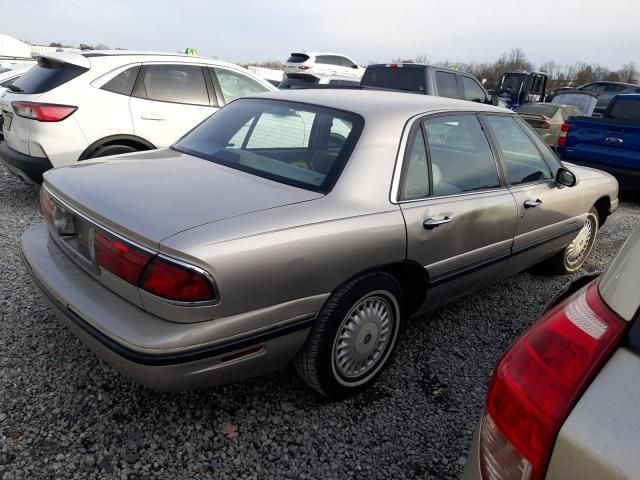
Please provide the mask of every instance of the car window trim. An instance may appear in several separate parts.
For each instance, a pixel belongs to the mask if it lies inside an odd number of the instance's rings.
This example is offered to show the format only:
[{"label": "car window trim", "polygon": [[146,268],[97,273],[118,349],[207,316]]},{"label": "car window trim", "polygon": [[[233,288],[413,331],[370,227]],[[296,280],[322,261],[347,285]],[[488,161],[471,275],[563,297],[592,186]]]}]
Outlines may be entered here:
[{"label": "car window trim", "polygon": [[[422,141],[424,146],[427,164],[426,176],[428,192],[427,197],[420,197],[423,198],[428,198],[431,194],[432,190],[431,169],[431,164],[428,151],[424,129],[421,122],[418,122],[417,125],[413,125],[409,133],[408,144],[408,148],[405,149],[400,176],[400,187],[398,194],[400,199],[402,196],[402,192],[406,179],[410,164],[410,157],[413,151],[415,140],[419,132],[422,134]],[[402,199],[399,201],[404,202],[418,199]]]},{"label": "car window trim", "polygon": [[[487,131],[481,117],[484,112],[472,111],[458,111],[445,110],[433,112],[422,113],[410,118],[405,125],[399,147],[393,174],[389,198],[391,203],[399,205],[435,199],[482,194],[502,190],[506,191],[508,187],[497,152]],[[423,126],[424,120],[446,116],[459,116],[462,115],[474,115],[478,120],[491,150],[499,179],[500,185],[491,188],[445,195],[433,195],[431,160],[426,133]],[[402,173],[405,167],[407,157],[412,145],[410,138],[416,127],[417,121],[423,132],[427,156],[429,179],[429,195],[418,199],[401,200]],[[514,116],[511,114],[499,114],[503,116]]]},{"label": "car window trim", "polygon": [[[508,188],[517,187],[525,185],[534,185],[538,183],[546,183],[554,179],[553,176],[552,171],[542,153],[536,144],[527,132],[526,129],[520,126],[520,121],[517,115],[501,113],[487,112],[480,114],[484,117],[484,121],[487,126],[485,133],[490,140],[491,144],[495,146],[495,150],[494,154],[497,154],[501,167],[504,174],[504,180],[505,184]],[[521,183],[511,183],[509,180],[506,169],[500,146],[491,129],[488,125],[486,118],[490,116],[512,118],[518,124],[539,154],[542,160],[547,167],[551,176],[550,178]]]},{"label": "car window trim", "polygon": [[[171,104],[210,108],[212,105],[211,94],[208,88],[206,77],[206,73],[203,65],[195,63],[165,62],[143,62],[140,68],[140,70],[130,97],[156,102]],[[149,98],[144,83],[144,76],[149,66],[159,66],[161,65],[193,66],[200,68],[202,73],[208,100],[208,104],[199,104],[153,99],[155,98]]]}]

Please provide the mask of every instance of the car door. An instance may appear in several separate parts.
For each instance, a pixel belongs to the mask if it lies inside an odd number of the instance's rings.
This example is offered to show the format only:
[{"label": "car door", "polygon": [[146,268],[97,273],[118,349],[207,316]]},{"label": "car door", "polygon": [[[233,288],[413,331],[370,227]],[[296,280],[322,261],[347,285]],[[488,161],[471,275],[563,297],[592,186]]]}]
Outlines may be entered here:
[{"label": "car door", "polygon": [[129,104],[135,134],[149,141],[159,148],[168,147],[210,115],[217,109],[217,100],[214,95],[210,98],[208,85],[212,82],[206,80],[204,68],[198,65],[173,63],[151,63],[143,65],[132,94]]},{"label": "car door", "polygon": [[340,68],[335,57],[331,55],[319,55],[315,57],[314,73],[317,73],[321,75],[331,76],[332,75],[337,75]]},{"label": "car door", "polygon": [[487,104],[490,103],[490,99],[484,88],[474,79],[465,75],[458,75],[460,82],[460,87],[463,93],[463,98],[464,100]]},{"label": "car door", "polygon": [[511,251],[517,213],[514,197],[503,183],[492,151],[476,114],[455,114],[431,115],[415,125],[409,139],[398,191],[398,199],[407,225],[407,258],[425,267],[430,284],[428,304],[432,308],[477,287],[488,279],[499,279]]},{"label": "car door", "polygon": [[568,187],[559,186],[555,181],[557,170],[561,165],[553,153],[526,123],[519,121],[514,115],[484,114],[483,118],[497,150],[506,180],[517,204],[518,216],[513,245],[513,259],[509,267],[510,271],[520,271],[527,268],[560,250],[572,240],[583,225],[581,217],[582,199]]}]

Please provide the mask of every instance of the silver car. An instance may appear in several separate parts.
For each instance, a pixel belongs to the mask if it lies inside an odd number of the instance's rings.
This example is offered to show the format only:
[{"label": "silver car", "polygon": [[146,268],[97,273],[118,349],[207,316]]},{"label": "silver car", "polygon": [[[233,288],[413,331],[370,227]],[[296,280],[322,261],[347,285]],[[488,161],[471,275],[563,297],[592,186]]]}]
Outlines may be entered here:
[{"label": "silver car", "polygon": [[34,279],[69,328],[98,355],[135,381],[160,390],[196,388],[229,382],[275,370],[294,360],[299,373],[310,386],[332,399],[349,395],[370,385],[388,363],[397,344],[402,325],[411,315],[436,307],[485,285],[545,261],[546,268],[559,273],[577,271],[591,250],[598,228],[618,206],[618,186],[613,176],[591,169],[564,165],[526,123],[505,109],[457,100],[380,91],[298,90],[237,100],[209,118],[171,148],[84,163],[47,172],[41,192],[42,211],[47,222],[28,230],[21,239],[24,257]]},{"label": "silver car", "polygon": [[464,480],[517,480],[542,479],[619,480],[640,478],[640,459],[637,446],[640,438],[640,394],[637,387],[640,380],[640,260],[640,229],[637,229],[602,276],[594,280],[592,275],[580,278],[563,289],[538,322],[509,348],[495,369],[486,404],[464,475]]}]

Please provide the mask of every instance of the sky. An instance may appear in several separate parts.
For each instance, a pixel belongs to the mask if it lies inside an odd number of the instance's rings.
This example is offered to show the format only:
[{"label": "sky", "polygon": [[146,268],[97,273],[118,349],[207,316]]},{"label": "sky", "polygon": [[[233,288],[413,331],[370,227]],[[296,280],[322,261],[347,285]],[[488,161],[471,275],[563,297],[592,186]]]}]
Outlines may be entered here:
[{"label": "sky", "polygon": [[343,53],[362,64],[425,56],[431,61],[492,61],[511,48],[520,47],[536,66],[553,59],[558,63],[593,62],[615,69],[630,61],[640,64],[640,37],[637,26],[640,15],[640,0],[531,0],[524,2],[516,0],[372,0],[368,1],[352,0],[182,0],[0,0],[1,23],[0,32],[34,43],[97,44],[140,50],[181,51],[188,47],[197,49],[199,54],[246,64],[262,60],[285,60],[292,51],[325,51]]}]

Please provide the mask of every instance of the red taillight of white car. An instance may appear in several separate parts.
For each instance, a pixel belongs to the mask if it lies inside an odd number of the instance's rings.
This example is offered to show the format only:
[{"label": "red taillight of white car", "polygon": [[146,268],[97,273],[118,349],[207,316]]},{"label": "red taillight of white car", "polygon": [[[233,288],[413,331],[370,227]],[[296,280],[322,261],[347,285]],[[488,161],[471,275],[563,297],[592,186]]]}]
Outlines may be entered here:
[{"label": "red taillight of white car", "polygon": [[570,130],[571,125],[567,122],[566,123],[565,121],[561,127],[561,132],[558,138],[558,139],[557,145],[560,146],[564,146],[563,147],[567,145],[568,134]]},{"label": "red taillight of white car", "polygon": [[486,414],[481,425],[479,454],[483,480],[540,480],[544,479],[557,434],[577,400],[619,344],[628,324],[606,305],[599,294],[597,282],[593,282],[554,308],[513,344],[501,359],[494,372],[487,397]]},{"label": "red taillight of white car", "polygon": [[11,103],[15,114],[21,117],[36,120],[42,122],[58,122],[64,120],[76,111],[78,107],[64,105],[46,104],[31,102],[23,102],[17,101]]}]

